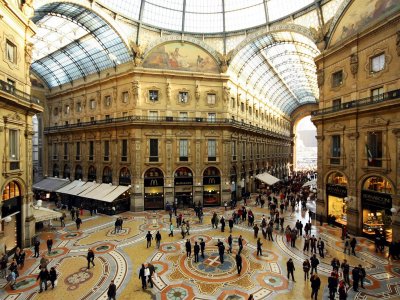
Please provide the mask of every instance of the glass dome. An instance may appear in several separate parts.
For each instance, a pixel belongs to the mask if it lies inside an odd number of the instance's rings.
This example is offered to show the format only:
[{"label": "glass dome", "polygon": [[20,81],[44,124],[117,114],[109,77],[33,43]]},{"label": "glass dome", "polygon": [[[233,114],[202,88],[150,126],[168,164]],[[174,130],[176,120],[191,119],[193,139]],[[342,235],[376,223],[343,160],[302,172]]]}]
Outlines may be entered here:
[{"label": "glass dome", "polygon": [[116,1],[98,0],[97,3],[127,18],[152,26],[169,30],[191,33],[219,33],[236,31],[256,27],[281,19],[308,7],[314,6],[314,0],[201,0],[122,0]]}]

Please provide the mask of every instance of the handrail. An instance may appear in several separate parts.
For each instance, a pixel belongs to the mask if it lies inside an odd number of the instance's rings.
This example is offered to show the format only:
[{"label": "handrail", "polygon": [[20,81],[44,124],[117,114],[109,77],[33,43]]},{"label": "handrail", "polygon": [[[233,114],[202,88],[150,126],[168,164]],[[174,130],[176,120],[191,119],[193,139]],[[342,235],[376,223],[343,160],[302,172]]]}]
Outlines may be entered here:
[{"label": "handrail", "polygon": [[12,95],[13,95],[21,100],[31,103],[42,105],[40,103],[40,100],[34,97],[33,97],[29,94],[15,88],[15,86],[6,82],[2,80],[0,80],[0,90]]},{"label": "handrail", "polygon": [[262,128],[252,125],[240,122],[236,120],[225,118],[220,118],[210,119],[201,117],[189,118],[166,116],[161,117],[159,116],[123,116],[125,117],[112,118],[108,118],[100,120],[67,124],[47,127],[45,127],[44,132],[46,134],[57,131],[65,129],[72,129],[77,128],[94,126],[108,124],[115,124],[127,122],[134,123],[142,123],[144,122],[157,124],[161,122],[170,123],[201,123],[209,125],[229,125],[234,127],[248,130],[252,130],[263,134],[267,134],[277,138],[284,138],[286,139],[290,137],[271,131],[267,129]]},{"label": "handrail", "polygon": [[312,111],[311,115],[314,116],[322,115],[330,113],[357,107],[361,107],[370,105],[383,102],[384,101],[392,100],[398,98],[400,98],[400,89],[399,89],[387,92],[380,95],[367,97],[343,103],[339,105],[334,106],[313,111]]}]

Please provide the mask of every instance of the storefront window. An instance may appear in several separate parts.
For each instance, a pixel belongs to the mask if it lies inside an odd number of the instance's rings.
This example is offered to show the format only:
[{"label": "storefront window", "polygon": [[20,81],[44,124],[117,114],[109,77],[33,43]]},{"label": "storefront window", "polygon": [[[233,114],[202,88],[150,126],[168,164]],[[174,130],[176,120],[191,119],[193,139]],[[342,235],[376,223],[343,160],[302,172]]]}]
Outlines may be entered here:
[{"label": "storefront window", "polygon": [[326,190],[327,197],[328,201],[328,223],[338,223],[342,225],[347,225],[347,179],[342,173],[338,172],[334,172],[329,175],[327,179]]}]

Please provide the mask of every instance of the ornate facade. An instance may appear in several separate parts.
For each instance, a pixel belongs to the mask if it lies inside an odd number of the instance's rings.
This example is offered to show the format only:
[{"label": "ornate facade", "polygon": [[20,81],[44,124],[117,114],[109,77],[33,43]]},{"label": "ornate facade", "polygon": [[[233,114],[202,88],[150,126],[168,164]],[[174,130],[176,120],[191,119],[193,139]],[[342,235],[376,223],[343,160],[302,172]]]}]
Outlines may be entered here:
[{"label": "ornate facade", "polygon": [[400,79],[399,38],[400,22],[399,5],[392,1],[377,1],[372,11],[362,8],[362,1],[354,1],[332,30],[327,49],[316,60],[320,89],[319,110],[313,112],[313,121],[317,127],[318,151],[318,193],[317,214],[324,219],[330,218],[343,225],[347,225],[351,232],[372,237],[377,231],[385,234],[387,240],[400,239],[400,172],[399,168],[400,150],[400,107],[399,103],[400,91]]},{"label": "ornate facade", "polygon": [[35,230],[35,221],[31,210],[32,200],[32,140],[33,134],[32,117],[43,110],[38,101],[30,96],[30,86],[29,69],[31,61],[32,47],[27,41],[35,33],[35,27],[29,20],[33,11],[32,7],[25,3],[21,8],[19,1],[0,1],[0,144],[2,156],[0,180],[0,185],[2,193],[2,198],[0,202],[1,215],[0,230],[0,253],[6,250],[11,250],[17,246],[28,246]]}]

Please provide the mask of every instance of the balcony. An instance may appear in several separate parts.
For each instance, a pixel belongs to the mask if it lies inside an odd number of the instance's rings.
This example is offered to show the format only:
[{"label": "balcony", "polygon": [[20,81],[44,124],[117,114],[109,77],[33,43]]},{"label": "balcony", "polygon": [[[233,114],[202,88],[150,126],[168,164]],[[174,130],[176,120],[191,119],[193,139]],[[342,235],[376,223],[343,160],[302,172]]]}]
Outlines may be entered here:
[{"label": "balcony", "polygon": [[7,93],[27,103],[28,104],[34,104],[42,106],[39,99],[36,98],[24,92],[17,89],[12,85],[2,80],[0,80],[0,91]]},{"label": "balcony", "polygon": [[69,131],[76,129],[81,129],[112,125],[115,126],[119,125],[124,126],[131,124],[155,126],[166,125],[170,126],[172,124],[176,125],[197,126],[202,125],[207,126],[214,126],[216,127],[225,126],[248,131],[273,137],[287,140],[291,140],[290,136],[277,133],[267,129],[226,118],[218,118],[210,120],[206,118],[199,117],[193,118],[173,118],[169,116],[168,117],[140,116],[126,116],[118,118],[107,118],[100,120],[94,120],[86,122],[70,123],[68,125],[64,125],[45,127],[44,134],[57,133],[64,130]]},{"label": "balcony", "polygon": [[336,105],[326,108],[314,111],[310,114],[313,116],[318,116],[341,111],[349,109],[354,108],[364,107],[370,105],[400,98],[400,89],[391,91],[372,97],[368,97]]}]

